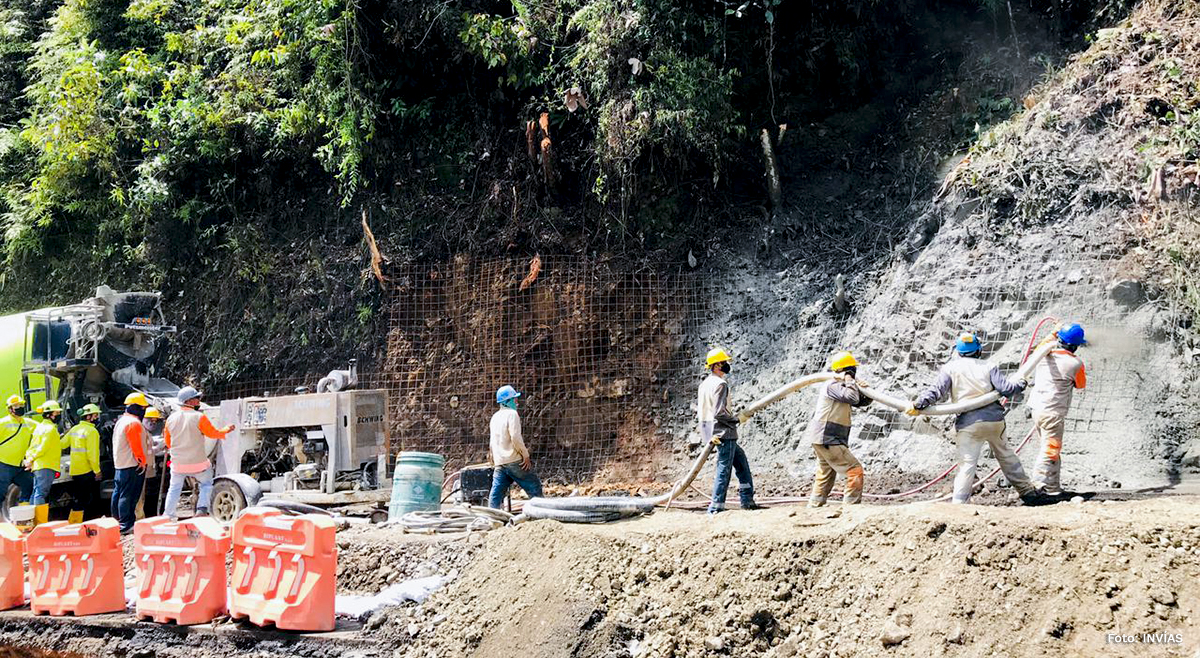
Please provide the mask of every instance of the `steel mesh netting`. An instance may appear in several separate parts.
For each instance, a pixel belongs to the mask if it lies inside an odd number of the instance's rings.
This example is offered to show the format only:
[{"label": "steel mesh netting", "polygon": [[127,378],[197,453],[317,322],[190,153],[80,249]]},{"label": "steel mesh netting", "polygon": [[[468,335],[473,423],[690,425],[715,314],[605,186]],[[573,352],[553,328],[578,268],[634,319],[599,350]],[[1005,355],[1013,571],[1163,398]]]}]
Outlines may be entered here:
[{"label": "steel mesh netting", "polygon": [[[721,342],[710,324],[725,291],[681,267],[626,272],[619,266],[566,257],[541,259],[537,268],[527,259],[479,260],[461,258],[451,263],[413,267],[391,276],[385,334],[373,340],[373,353],[361,354],[360,387],[388,391],[392,450],[427,450],[446,456],[448,470],[487,460],[489,422],[497,386],[510,383],[523,393],[521,410],[524,432],[542,477],[562,482],[639,480],[657,478],[673,449],[672,439],[695,425],[688,406],[701,375],[697,366],[710,339]],[[1068,433],[1111,441],[1127,429],[1143,387],[1139,386],[1149,345],[1126,321],[1127,312],[1106,295],[1108,276],[1103,262],[1082,260],[1052,277],[1030,276],[1013,263],[999,258],[974,262],[953,273],[908,272],[905,278],[856,291],[854,314],[817,321],[801,318],[791,332],[802,354],[784,380],[820,367],[831,352],[849,348],[865,363],[861,373],[889,391],[913,395],[932,382],[935,370],[952,357],[952,344],[959,331],[978,331],[990,357],[1013,371],[1035,326],[1046,315],[1083,323],[1096,345],[1081,353],[1088,370],[1089,388],[1077,394],[1067,421]],[[323,371],[301,376],[241,381],[212,391],[211,399],[289,393],[299,385],[314,386]],[[1021,436],[1031,425],[1022,409],[1009,414],[1010,435]],[[877,439],[897,426],[887,423],[861,426],[860,439]],[[763,309],[769,314],[794,312],[786,305]],[[793,348],[777,347],[767,351],[780,354]],[[1054,324],[1047,324],[1038,336],[1045,337]],[[738,380],[755,377],[743,370]]]},{"label": "steel mesh netting", "polygon": [[[489,419],[495,409],[495,390],[508,383],[523,393],[520,403],[523,431],[543,478],[574,483],[604,474],[611,479],[641,479],[655,476],[657,464],[670,452],[670,441],[658,431],[653,410],[666,408],[677,395],[681,372],[696,373],[695,363],[685,345],[707,300],[696,290],[696,277],[677,267],[637,270],[574,258],[479,260],[460,258],[450,263],[419,266],[391,273],[386,309],[387,335],[377,338],[378,353],[360,356],[359,388],[382,388],[388,392],[392,449],[430,451],[446,456],[448,470],[488,459]],[[212,400],[253,395],[290,393],[298,385],[314,386],[321,372],[303,376],[237,382],[213,391]]]}]

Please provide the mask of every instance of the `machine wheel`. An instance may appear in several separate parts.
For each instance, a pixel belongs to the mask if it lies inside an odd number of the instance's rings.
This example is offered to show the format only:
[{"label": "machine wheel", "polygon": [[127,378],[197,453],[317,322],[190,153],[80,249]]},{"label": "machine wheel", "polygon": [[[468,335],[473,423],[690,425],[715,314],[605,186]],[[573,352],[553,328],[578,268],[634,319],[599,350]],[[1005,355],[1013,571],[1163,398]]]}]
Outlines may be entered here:
[{"label": "machine wheel", "polygon": [[388,511],[383,509],[374,509],[370,514],[370,523],[375,524],[380,524],[386,522],[389,518]]},{"label": "machine wheel", "polygon": [[226,479],[219,479],[214,481],[210,509],[210,515],[219,522],[225,524],[232,523],[239,513],[249,506],[246,496],[241,487],[236,482]]}]

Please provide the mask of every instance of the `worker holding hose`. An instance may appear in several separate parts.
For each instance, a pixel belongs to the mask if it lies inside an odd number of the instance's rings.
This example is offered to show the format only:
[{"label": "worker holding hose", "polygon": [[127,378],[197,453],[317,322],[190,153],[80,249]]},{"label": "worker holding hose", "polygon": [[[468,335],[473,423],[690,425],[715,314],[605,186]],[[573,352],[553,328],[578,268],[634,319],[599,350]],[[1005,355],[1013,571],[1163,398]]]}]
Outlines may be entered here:
[{"label": "worker holding hose", "polygon": [[[975,473],[982,449],[986,444],[990,447],[1004,475],[1028,506],[1046,502],[1027,476],[1018,457],[1005,441],[1004,437],[1006,409],[997,401],[977,409],[958,415],[955,424],[960,465],[954,484],[953,502],[961,504],[969,501],[975,482]],[[905,412],[912,416],[919,415],[920,411],[948,396],[956,403],[997,391],[1005,397],[1012,397],[1024,390],[1028,385],[1027,381],[1007,378],[1001,374],[997,366],[982,360],[982,343],[974,333],[963,333],[956,342],[958,358],[943,366],[933,386],[919,395]]]},{"label": "worker holding hose", "polygon": [[1086,374],[1083,361],[1075,354],[1079,347],[1087,344],[1083,328],[1078,324],[1070,324],[1056,330],[1051,339],[1057,341],[1058,349],[1051,350],[1035,367],[1033,388],[1029,400],[1035,430],[1040,438],[1041,448],[1034,472],[1033,481],[1047,494],[1061,494],[1061,453],[1066,415],[1070,407],[1074,390],[1086,388]]},{"label": "worker holding hose", "polygon": [[705,441],[710,441],[716,446],[718,452],[712,501],[707,510],[710,515],[724,511],[727,491],[732,470],[737,475],[740,507],[747,510],[762,509],[755,502],[751,471],[745,453],[737,442],[737,427],[739,420],[730,410],[731,391],[726,378],[731,371],[731,358],[725,349],[715,348],[707,353],[706,364],[709,374],[699,387],[697,409],[701,435]]},{"label": "worker holding hose", "polygon": [[490,458],[494,467],[492,487],[489,496],[489,507],[499,509],[512,484],[518,484],[531,499],[542,496],[542,486],[539,478],[532,468],[531,456],[523,440],[520,419],[517,409],[517,399],[522,395],[509,385],[499,387],[496,393],[496,403],[502,407],[494,413],[490,422]]},{"label": "worker holding hose", "polygon": [[844,351],[832,355],[830,369],[842,377],[823,385],[818,395],[817,404],[805,434],[812,446],[818,462],[818,466],[808,505],[814,508],[824,506],[839,474],[845,477],[844,505],[861,503],[864,481],[864,473],[861,463],[849,450],[848,443],[851,426],[851,409],[867,406],[873,401],[861,393],[860,387],[865,385],[856,380],[858,362],[850,352]]}]

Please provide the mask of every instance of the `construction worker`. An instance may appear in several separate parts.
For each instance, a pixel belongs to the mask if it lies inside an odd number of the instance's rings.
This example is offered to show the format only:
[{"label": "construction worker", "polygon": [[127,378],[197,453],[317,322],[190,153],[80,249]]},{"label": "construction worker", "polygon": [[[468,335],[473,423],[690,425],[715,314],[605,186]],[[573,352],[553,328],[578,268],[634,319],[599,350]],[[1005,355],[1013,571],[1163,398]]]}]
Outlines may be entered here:
[{"label": "construction worker", "polygon": [[101,413],[99,407],[94,404],[87,404],[79,410],[80,421],[64,435],[70,451],[69,474],[71,478],[70,492],[72,499],[72,507],[67,520],[71,523],[77,523],[94,518],[96,505],[99,498],[99,480],[101,476],[100,453],[100,438],[95,423]]},{"label": "construction worker", "polygon": [[164,513],[173,519],[178,519],[177,510],[183,487],[188,476],[196,479],[199,484],[199,491],[194,510],[195,517],[208,515],[214,476],[212,465],[205,448],[205,437],[220,440],[235,428],[233,424],[217,429],[200,409],[201,393],[192,386],[184,386],[176,396],[181,406],[167,418],[164,435],[166,445],[170,454],[170,478]]},{"label": "construction worker", "polygon": [[49,493],[61,465],[62,452],[58,424],[62,409],[57,401],[52,400],[44,402],[38,409],[43,419],[35,428],[23,461],[25,468],[32,472],[33,480],[33,490],[30,502],[35,507],[34,525],[45,523],[49,521]]},{"label": "construction worker", "polygon": [[24,458],[37,425],[34,421],[26,416],[26,402],[20,395],[11,395],[7,400],[8,415],[0,420],[0,496],[6,496],[11,484],[16,484],[20,488],[19,502],[28,502],[32,492],[32,476],[23,467]]},{"label": "construction worker", "polygon": [[135,514],[138,519],[158,515],[159,496],[164,474],[162,467],[162,460],[165,423],[165,419],[157,407],[151,406],[146,409],[143,420],[147,453],[147,463],[146,478],[142,496],[138,504]]},{"label": "construction worker", "polygon": [[523,440],[521,423],[517,408],[517,400],[522,394],[509,385],[503,385],[496,392],[495,399],[500,408],[493,415],[490,421],[490,459],[493,466],[493,480],[489,498],[489,507],[499,509],[513,484],[517,484],[530,498],[542,497],[543,491],[539,476],[533,471],[530,453]]},{"label": "construction worker", "polygon": [[1066,415],[1070,407],[1074,390],[1086,388],[1086,373],[1083,361],[1075,354],[1079,347],[1087,344],[1083,328],[1078,324],[1069,324],[1055,331],[1053,338],[1058,344],[1058,348],[1049,352],[1035,367],[1032,390],[1028,403],[1032,411],[1032,418],[1041,443],[1039,457],[1034,470],[1033,481],[1044,493],[1054,495],[1061,494],[1061,453]]},{"label": "construction worker", "polygon": [[[983,407],[958,415],[955,424],[960,464],[954,483],[953,502],[961,504],[969,500],[975,484],[975,474],[982,448],[988,444],[1004,475],[1028,506],[1046,502],[1026,475],[1018,457],[1004,440],[1005,408],[997,401]],[[943,366],[933,386],[919,395],[905,412],[914,417],[922,410],[947,397],[956,403],[997,391],[1005,397],[1012,397],[1024,390],[1028,385],[1026,381],[1009,379],[1001,374],[998,367],[982,360],[982,343],[974,333],[963,333],[955,344],[958,358]]]},{"label": "construction worker", "polygon": [[829,368],[841,377],[822,386],[818,395],[817,404],[805,434],[816,455],[818,466],[808,505],[815,508],[825,505],[838,473],[845,477],[844,505],[861,503],[864,475],[861,463],[849,450],[848,443],[851,426],[851,407],[867,407],[872,400],[861,393],[860,387],[864,385],[856,380],[858,362],[850,352],[844,351],[832,355]]},{"label": "construction worker", "polygon": [[702,439],[710,442],[717,447],[717,463],[712,500],[707,510],[710,515],[724,511],[731,471],[735,472],[739,483],[738,490],[741,508],[746,510],[761,509],[754,501],[754,490],[751,472],[745,453],[738,444],[737,427],[739,420],[730,410],[731,391],[726,378],[731,371],[731,356],[723,349],[718,347],[709,351],[706,357],[706,366],[709,374],[699,386],[697,412]]},{"label": "construction worker", "polygon": [[141,496],[147,466],[145,434],[142,421],[146,409],[149,405],[145,395],[139,392],[134,392],[127,395],[124,401],[126,411],[117,421],[113,431],[114,488],[111,500],[111,515],[119,521],[122,535],[131,533],[136,519],[135,507]]}]

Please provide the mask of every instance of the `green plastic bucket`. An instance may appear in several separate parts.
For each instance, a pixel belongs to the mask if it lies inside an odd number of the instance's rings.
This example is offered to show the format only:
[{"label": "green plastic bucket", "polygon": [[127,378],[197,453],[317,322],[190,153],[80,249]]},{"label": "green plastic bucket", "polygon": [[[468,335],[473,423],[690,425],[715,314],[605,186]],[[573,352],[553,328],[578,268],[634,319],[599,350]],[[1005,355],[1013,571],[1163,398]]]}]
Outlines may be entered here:
[{"label": "green plastic bucket", "polygon": [[440,508],[445,460],[439,454],[407,451],[399,453],[394,471],[392,492],[389,507],[389,518],[397,519],[404,514],[414,511],[435,511]]}]

